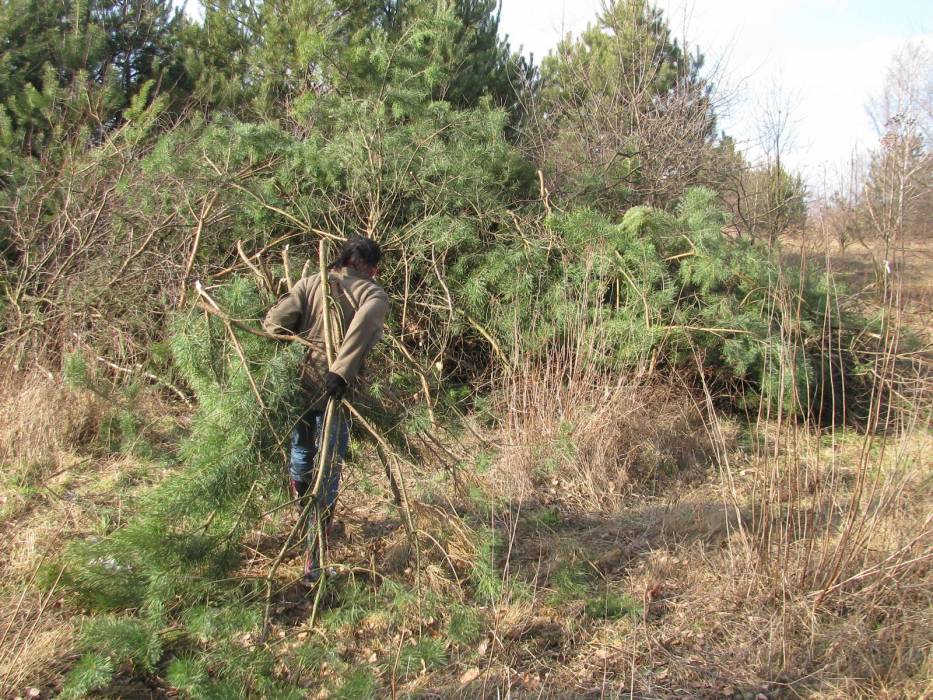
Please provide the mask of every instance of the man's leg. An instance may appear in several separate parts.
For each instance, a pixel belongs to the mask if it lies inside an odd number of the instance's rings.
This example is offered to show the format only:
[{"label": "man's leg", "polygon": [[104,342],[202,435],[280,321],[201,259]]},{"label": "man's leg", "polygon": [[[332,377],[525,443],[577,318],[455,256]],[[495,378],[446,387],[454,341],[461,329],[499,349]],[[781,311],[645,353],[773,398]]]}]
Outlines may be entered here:
[{"label": "man's leg", "polygon": [[[319,534],[323,538],[325,547],[327,532],[331,523],[338,495],[343,459],[348,448],[349,438],[349,427],[342,410],[338,410],[334,417],[336,425],[332,427],[329,443],[330,462],[326,467],[320,488],[321,502],[321,524],[322,530]],[[312,545],[305,568],[305,580],[309,582],[316,581],[320,574],[318,559],[319,550],[310,532],[308,542]],[[323,440],[324,416],[319,413],[314,416],[316,431],[316,444],[322,444]]]},{"label": "man's leg", "polygon": [[319,412],[307,411],[299,419],[292,430],[289,471],[293,496],[298,499],[297,506],[300,513],[304,510],[305,502],[304,497],[314,481],[315,460],[317,452],[317,419]]},{"label": "man's leg", "polygon": [[330,441],[330,449],[332,457],[330,468],[325,476],[322,486],[324,505],[324,524],[327,528],[332,521],[336,503],[339,495],[339,488],[343,461],[347,451],[349,442],[349,426],[344,413],[341,409],[335,416],[336,425],[333,430]]}]

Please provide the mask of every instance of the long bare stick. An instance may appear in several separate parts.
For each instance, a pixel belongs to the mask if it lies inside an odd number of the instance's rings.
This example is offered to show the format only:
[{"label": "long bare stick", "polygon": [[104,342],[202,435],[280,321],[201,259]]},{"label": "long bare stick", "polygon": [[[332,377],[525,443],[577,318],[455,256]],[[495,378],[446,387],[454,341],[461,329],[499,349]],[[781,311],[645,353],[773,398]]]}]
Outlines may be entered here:
[{"label": "long bare stick", "polygon": [[273,594],[272,586],[275,575],[285,555],[290,548],[296,536],[306,521],[311,509],[312,501],[309,499],[303,508],[301,513],[288,535],[265,578],[266,588],[264,608],[264,616],[261,637],[264,640],[267,634],[271,610],[272,592]]},{"label": "long bare stick", "polygon": [[[344,399],[344,405],[353,417],[355,423],[361,426],[375,440],[378,454],[384,466],[394,494],[403,513],[403,520],[410,537],[414,538],[416,531],[411,513],[410,503],[405,485],[404,479],[399,466],[399,460],[391,446],[375,427],[361,415],[359,411]],[[416,538],[414,543],[417,550],[417,543]],[[390,461],[389,456],[394,457]]]},{"label": "long bare stick", "polygon": [[[268,272],[261,268],[256,264],[252,263],[242,247],[242,242],[238,240],[236,243],[237,250],[242,260],[268,290],[274,294],[276,290]],[[261,260],[257,255],[257,261]]]},{"label": "long bare stick", "polygon": [[[328,396],[318,449],[319,455],[318,468],[314,487],[312,493],[315,528],[308,536],[308,555],[312,556],[313,549],[317,549],[318,568],[322,572],[319,578],[311,613],[309,624],[313,627],[316,617],[322,592],[326,583],[325,564],[325,544],[323,496],[321,492],[325,470],[330,471],[333,467],[333,443],[337,438],[333,434],[340,409],[339,402],[332,396]],[[331,301],[329,291],[329,278],[326,262],[326,240],[322,238],[319,245],[319,261],[321,306],[327,365],[329,372],[335,361],[335,335],[336,329],[331,322]]]},{"label": "long bare stick", "polygon": [[335,352],[331,326],[330,311],[329,278],[326,263],[326,241],[322,239],[319,245],[319,267],[321,291],[321,298],[326,356],[328,369],[333,365],[335,359],[334,352]]},{"label": "long bare stick", "polygon": [[[216,190],[210,198],[204,200],[198,220],[190,253],[186,263],[182,279],[187,280],[191,272],[198,248],[205,220],[209,214],[217,198],[218,194]],[[186,299],[186,291],[187,287],[183,285],[178,304],[178,309],[184,307]]]},{"label": "long bare stick", "polygon": [[288,252],[289,250],[289,244],[286,244],[282,251],[283,269],[288,291],[291,292],[293,285],[290,268],[290,261]]}]

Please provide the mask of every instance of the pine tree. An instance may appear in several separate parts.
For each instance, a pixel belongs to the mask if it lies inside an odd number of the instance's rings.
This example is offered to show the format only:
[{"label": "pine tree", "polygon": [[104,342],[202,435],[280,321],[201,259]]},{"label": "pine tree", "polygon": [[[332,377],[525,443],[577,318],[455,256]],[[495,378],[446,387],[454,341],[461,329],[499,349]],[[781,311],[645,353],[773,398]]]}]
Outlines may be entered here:
[{"label": "pine tree", "polygon": [[0,7],[0,42],[6,48],[0,59],[0,161],[7,179],[24,166],[19,157],[50,158],[64,141],[101,141],[106,133],[122,122],[121,113],[130,107],[133,100],[150,81],[163,82],[166,93],[181,87],[183,75],[176,57],[177,36],[183,22],[180,11],[172,9],[170,0],[124,0],[47,3],[30,0],[6,0]]},{"label": "pine tree", "polygon": [[181,77],[177,61],[177,37],[183,22],[181,10],[173,7],[171,0],[111,0],[91,6],[92,19],[101,29],[106,39],[104,53],[91,76],[103,84],[114,79],[123,95],[121,107],[125,107],[147,81],[163,78],[169,91]]},{"label": "pine tree", "polygon": [[614,0],[608,3],[596,22],[576,38],[567,36],[543,62],[540,94],[535,104],[536,119],[527,136],[531,154],[541,165],[551,191],[579,203],[593,205],[616,216],[632,204],[670,205],[691,185],[698,183],[698,174],[715,133],[715,121],[709,97],[710,87],[701,75],[703,55],[688,53],[673,37],[662,12],[644,0]]},{"label": "pine tree", "polygon": [[[493,246],[477,242],[463,246],[448,281],[458,303],[483,324],[510,355],[544,353],[570,339],[581,347],[601,348],[592,360],[611,372],[632,371],[654,356],[668,368],[695,374],[698,351],[717,389],[734,399],[734,406],[756,406],[763,401],[797,415],[824,412],[830,374],[845,375],[851,386],[850,405],[854,419],[858,381],[851,367],[827,367],[820,343],[823,324],[831,317],[840,328],[855,329],[866,322],[850,316],[851,311],[828,308],[824,281],[819,275],[784,266],[776,252],[755,241],[727,238],[721,231],[728,220],[712,190],[698,188],[687,191],[673,213],[645,206],[630,208],[618,225],[593,210],[576,210],[552,216],[547,222],[548,235],[539,239],[500,237]],[[853,342],[857,334],[847,330],[846,340]]]},{"label": "pine tree", "polygon": [[[292,425],[296,388],[293,381],[301,355],[297,347],[282,347],[242,332],[235,341],[221,322],[193,312],[178,319],[173,336],[173,354],[180,371],[198,398],[199,411],[182,455],[182,469],[137,504],[138,517],[107,540],[75,545],[69,555],[68,585],[98,608],[144,607],[171,610],[182,604],[190,605],[231,589],[221,583],[238,561],[240,535],[253,524],[264,499],[278,500],[285,491],[282,487],[283,439],[276,427]],[[252,280],[239,280],[228,286],[218,300],[239,318],[256,317],[271,300],[260,298]],[[241,350],[247,364],[240,359]]]},{"label": "pine tree", "polygon": [[192,82],[192,94],[198,106],[208,114],[215,110],[233,114],[248,114],[256,87],[248,68],[250,55],[262,29],[258,24],[258,8],[247,0],[215,0],[203,3],[204,15],[201,23],[186,27],[182,35],[183,45],[182,52],[185,69]]},{"label": "pine tree", "polygon": [[[521,120],[529,91],[534,90],[537,70],[523,55],[513,52],[507,36],[503,37],[499,30],[501,5],[495,0],[456,0],[451,9],[457,21],[447,47],[448,54],[444,61],[453,67],[448,81],[435,90],[434,99],[444,100],[461,109],[477,106],[480,99],[487,96],[495,106],[507,110],[513,123]],[[435,2],[410,2],[416,8],[412,15],[426,17],[438,10]]]}]

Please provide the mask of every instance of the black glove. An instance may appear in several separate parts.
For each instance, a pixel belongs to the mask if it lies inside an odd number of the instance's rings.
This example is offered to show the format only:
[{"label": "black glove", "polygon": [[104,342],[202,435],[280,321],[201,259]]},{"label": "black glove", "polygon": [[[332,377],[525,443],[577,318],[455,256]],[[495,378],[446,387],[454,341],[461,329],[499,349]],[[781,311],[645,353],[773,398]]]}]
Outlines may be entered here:
[{"label": "black glove", "polygon": [[324,384],[328,396],[333,398],[338,401],[342,399],[347,389],[347,383],[340,375],[333,372],[328,371],[324,378]]}]

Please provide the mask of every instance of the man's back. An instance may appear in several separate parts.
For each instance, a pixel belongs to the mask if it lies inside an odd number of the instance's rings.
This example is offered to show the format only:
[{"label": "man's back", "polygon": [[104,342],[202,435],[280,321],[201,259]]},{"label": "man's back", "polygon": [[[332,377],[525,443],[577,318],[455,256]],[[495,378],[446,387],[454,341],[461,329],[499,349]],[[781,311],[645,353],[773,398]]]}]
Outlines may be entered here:
[{"label": "man's back", "polygon": [[308,353],[305,370],[302,374],[302,384],[312,392],[319,392],[323,376],[329,370],[339,375],[349,385],[355,379],[366,356],[381,337],[389,300],[383,288],[370,278],[349,267],[336,271],[328,271],[329,293],[339,309],[339,314],[335,314],[340,326],[337,333],[339,343],[335,348],[335,363],[329,368],[327,364],[324,337],[323,308],[320,273],[299,280],[288,295],[282,298],[268,313],[263,323],[264,329],[271,334],[293,333],[309,340],[315,346]]}]

